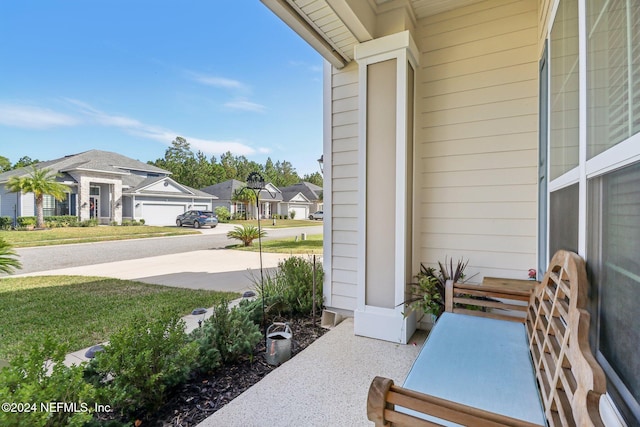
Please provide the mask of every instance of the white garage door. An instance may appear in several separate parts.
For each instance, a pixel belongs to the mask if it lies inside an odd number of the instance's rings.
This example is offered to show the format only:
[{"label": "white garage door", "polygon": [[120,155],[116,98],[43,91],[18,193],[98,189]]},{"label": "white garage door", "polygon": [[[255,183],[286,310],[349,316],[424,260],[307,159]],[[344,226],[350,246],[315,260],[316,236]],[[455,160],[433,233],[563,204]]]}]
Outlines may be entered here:
[{"label": "white garage door", "polygon": [[294,211],[295,213],[295,219],[297,220],[308,219],[308,207],[304,206],[290,205],[289,210],[289,212]]},{"label": "white garage door", "polygon": [[176,216],[185,212],[185,206],[181,204],[159,204],[143,203],[142,208],[142,217],[148,225],[164,226],[169,225],[175,225],[176,220]]}]

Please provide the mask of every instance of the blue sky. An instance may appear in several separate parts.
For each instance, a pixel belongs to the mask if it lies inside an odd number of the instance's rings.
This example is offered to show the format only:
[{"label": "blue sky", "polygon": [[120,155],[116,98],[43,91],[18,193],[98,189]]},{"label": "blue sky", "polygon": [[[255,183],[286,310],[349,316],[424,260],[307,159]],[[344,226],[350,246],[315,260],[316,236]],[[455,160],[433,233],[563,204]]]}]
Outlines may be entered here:
[{"label": "blue sky", "polygon": [[317,159],[322,152],[322,58],[258,0],[215,1],[211,0],[63,0],[0,1],[0,153],[13,163],[23,156],[46,160],[95,148],[117,152],[143,161],[159,159],[176,136],[186,137],[194,151],[200,150],[209,156],[228,151],[262,163],[267,158],[290,161],[301,175],[318,171]]}]

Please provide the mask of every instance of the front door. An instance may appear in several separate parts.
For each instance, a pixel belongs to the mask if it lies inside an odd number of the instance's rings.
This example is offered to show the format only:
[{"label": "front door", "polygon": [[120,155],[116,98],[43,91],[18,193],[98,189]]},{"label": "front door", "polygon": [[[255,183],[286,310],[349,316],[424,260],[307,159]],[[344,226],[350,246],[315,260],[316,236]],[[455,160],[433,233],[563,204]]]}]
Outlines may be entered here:
[{"label": "front door", "polygon": [[90,196],[90,218],[98,218],[99,214],[99,197],[95,196]]}]

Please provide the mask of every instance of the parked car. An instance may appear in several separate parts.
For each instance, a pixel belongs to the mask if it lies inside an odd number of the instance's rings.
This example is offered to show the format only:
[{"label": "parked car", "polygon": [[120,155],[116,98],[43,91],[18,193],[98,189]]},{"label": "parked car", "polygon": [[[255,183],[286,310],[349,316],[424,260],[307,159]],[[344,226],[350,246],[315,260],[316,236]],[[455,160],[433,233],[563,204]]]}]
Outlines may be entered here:
[{"label": "parked car", "polygon": [[195,228],[199,228],[203,226],[208,226],[214,229],[218,224],[218,220],[214,213],[210,211],[192,210],[176,216],[176,224],[179,228],[184,225],[191,225]]},{"label": "parked car", "polygon": [[309,219],[312,220],[323,220],[323,211],[318,211],[309,215]]}]

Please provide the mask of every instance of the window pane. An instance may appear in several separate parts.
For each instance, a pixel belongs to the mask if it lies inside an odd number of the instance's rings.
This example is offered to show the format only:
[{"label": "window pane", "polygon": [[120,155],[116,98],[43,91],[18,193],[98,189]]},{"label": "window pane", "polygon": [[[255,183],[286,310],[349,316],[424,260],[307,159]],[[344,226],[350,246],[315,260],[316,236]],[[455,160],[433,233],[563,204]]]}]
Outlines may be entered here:
[{"label": "window pane", "polygon": [[47,195],[43,195],[43,212],[45,217],[47,216],[51,216],[55,215],[55,200],[53,196]]},{"label": "window pane", "polygon": [[640,306],[637,302],[640,292],[640,165],[634,165],[589,182],[590,194],[590,201],[600,213],[592,214],[589,222],[590,238],[589,246],[593,252],[589,262],[593,262],[594,282],[599,299],[599,308],[596,313],[598,329],[597,336],[599,356],[607,361],[603,364],[610,383],[625,402],[623,411],[628,417],[635,411],[635,417],[640,418],[640,359],[637,354],[640,347],[640,328],[636,326],[640,317]]},{"label": "window pane", "polygon": [[578,5],[577,0],[564,0],[560,2],[551,33],[550,50],[551,57],[550,62],[551,77],[550,84],[551,105],[550,128],[550,178],[555,179],[578,165],[579,122],[578,95],[579,86],[578,71]]},{"label": "window pane", "polygon": [[549,257],[553,256],[557,250],[563,249],[578,252],[578,220],[579,212],[578,207],[579,191],[579,185],[575,184],[550,193],[549,245]]},{"label": "window pane", "polygon": [[587,2],[588,8],[587,18],[588,48],[587,64],[588,106],[588,157],[591,158],[640,131],[640,9],[635,2],[624,0],[596,0]]}]

